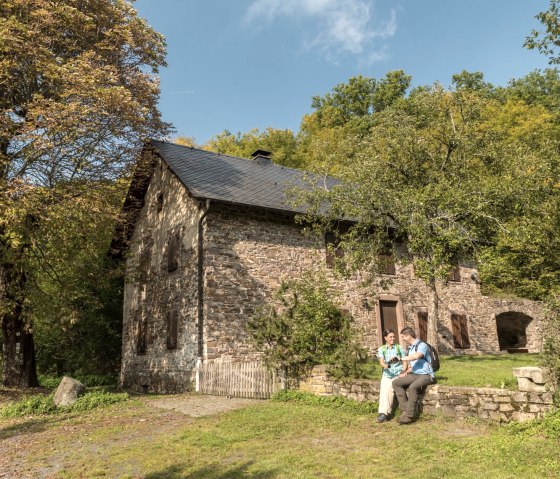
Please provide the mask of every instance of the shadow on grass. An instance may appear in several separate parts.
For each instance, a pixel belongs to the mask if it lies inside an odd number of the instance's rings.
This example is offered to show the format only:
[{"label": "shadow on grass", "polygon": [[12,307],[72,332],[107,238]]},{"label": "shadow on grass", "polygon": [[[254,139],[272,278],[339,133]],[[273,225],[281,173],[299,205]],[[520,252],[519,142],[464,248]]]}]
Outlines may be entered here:
[{"label": "shadow on grass", "polygon": [[0,428],[0,440],[4,440],[16,435],[32,434],[44,431],[47,427],[60,422],[61,418],[53,418],[52,416],[43,418],[31,419],[4,427]]},{"label": "shadow on grass", "polygon": [[236,479],[240,478],[249,479],[272,479],[277,476],[277,471],[273,470],[256,472],[253,473],[246,471],[254,462],[249,462],[235,467],[225,467],[218,464],[204,467],[189,473],[183,473],[186,464],[180,464],[171,466],[163,470],[146,475],[144,479]]}]

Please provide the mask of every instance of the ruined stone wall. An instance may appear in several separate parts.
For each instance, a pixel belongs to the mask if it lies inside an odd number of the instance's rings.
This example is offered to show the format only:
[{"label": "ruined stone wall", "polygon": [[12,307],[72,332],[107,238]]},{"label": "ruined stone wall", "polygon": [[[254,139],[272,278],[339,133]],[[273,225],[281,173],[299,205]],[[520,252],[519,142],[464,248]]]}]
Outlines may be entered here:
[{"label": "ruined stone wall", "polygon": [[[191,374],[197,355],[197,224],[201,214],[200,205],[190,197],[185,188],[162,162],[158,160],[145,197],[145,202],[134,229],[127,262],[123,314],[123,340],[120,382],[123,387],[145,391],[170,392],[192,389]],[[168,273],[168,243],[170,235],[177,235],[180,240],[178,255],[178,269]],[[177,310],[177,348],[168,349],[167,338],[167,323],[168,311]],[[147,329],[145,353],[138,350],[138,338],[141,320]]]},{"label": "ruined stone wall", "polygon": [[[549,391],[537,392],[532,392],[494,388],[483,388],[452,386],[445,386],[436,384],[428,386],[423,402],[422,411],[428,414],[462,418],[473,417],[495,421],[506,422],[513,420],[522,422],[542,417],[545,413],[554,409],[553,398],[553,393]],[[328,376],[325,366],[318,366],[313,369],[312,375],[300,384],[300,390],[323,396],[339,396],[359,401],[379,401],[380,381],[366,380],[336,381]]]},{"label": "ruined stone wall", "polygon": [[[251,346],[246,329],[246,322],[257,306],[269,300],[283,279],[298,278],[305,270],[325,267],[325,248],[323,242],[306,235],[292,219],[284,215],[234,206],[213,205],[207,218],[207,227],[205,231],[205,358],[254,358],[256,354]],[[444,353],[499,352],[495,315],[507,311],[522,311],[534,318],[527,330],[529,352],[539,351],[541,346],[540,323],[544,312],[540,304],[524,300],[494,300],[481,295],[479,284],[473,278],[474,269],[466,265],[460,265],[461,282],[438,283],[437,290],[439,301],[439,346]],[[330,277],[332,284],[340,293],[341,306],[352,314],[363,344],[372,355],[380,344],[377,302],[380,298],[398,300],[401,313],[399,325],[417,328],[417,312],[428,309],[431,292],[424,282],[415,276],[411,265],[396,265],[396,275],[387,276],[388,284],[383,288],[370,286],[366,288],[361,286],[362,278],[357,274],[345,279]],[[450,321],[452,313],[466,314],[471,345],[470,349],[458,350],[454,348]]]}]

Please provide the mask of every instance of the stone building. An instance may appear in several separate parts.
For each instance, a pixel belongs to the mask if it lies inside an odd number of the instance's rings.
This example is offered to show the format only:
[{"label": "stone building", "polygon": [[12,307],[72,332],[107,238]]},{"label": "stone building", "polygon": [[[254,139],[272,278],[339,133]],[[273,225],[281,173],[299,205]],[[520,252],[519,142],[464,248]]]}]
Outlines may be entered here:
[{"label": "stone building", "polygon": [[[294,220],[297,211],[286,202],[287,188],[303,185],[302,177],[315,178],[311,174],[273,164],[260,150],[252,161],[158,141],[150,141],[144,149],[123,209],[123,218],[112,245],[113,256],[126,258],[127,272],[124,297],[121,383],[124,387],[156,391],[179,391],[192,389],[193,371],[198,357],[205,361],[213,359],[251,360],[259,357],[248,338],[246,323],[257,306],[267,301],[283,279],[299,277],[306,269],[324,267],[328,261],[325,244],[306,234]],[[454,354],[507,351],[540,351],[543,311],[540,304],[527,300],[505,300],[486,297],[481,294],[475,270],[468,265],[460,265],[447,283],[438,285],[439,307],[439,347],[442,352]],[[353,316],[364,346],[373,353],[381,342],[379,331],[387,327],[399,329],[409,324],[423,335],[426,330],[430,292],[423,281],[415,277],[411,266],[395,265],[388,266],[387,273],[391,280],[387,289],[372,290],[361,288],[359,274],[347,280],[332,280],[342,295],[343,307]]]}]

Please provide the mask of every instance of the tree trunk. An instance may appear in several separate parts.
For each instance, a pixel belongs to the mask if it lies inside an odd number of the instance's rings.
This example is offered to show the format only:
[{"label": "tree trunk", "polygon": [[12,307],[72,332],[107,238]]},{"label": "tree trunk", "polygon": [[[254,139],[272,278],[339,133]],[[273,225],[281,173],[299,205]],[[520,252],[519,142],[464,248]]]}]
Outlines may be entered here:
[{"label": "tree trunk", "polygon": [[428,318],[428,332],[427,330],[428,342],[437,350],[439,350],[439,344],[438,346],[439,338],[438,332],[439,316],[439,298],[437,292],[437,286],[435,278],[428,283],[431,292],[430,296],[430,300]]},{"label": "tree trunk", "polygon": [[[3,370],[2,379],[4,387],[35,387],[39,385],[37,375],[34,343],[32,331],[25,322],[23,318],[24,290],[27,279],[24,271],[4,255],[0,259],[0,301],[1,307],[0,320],[3,338]],[[5,242],[0,240],[3,251],[7,251]]]}]

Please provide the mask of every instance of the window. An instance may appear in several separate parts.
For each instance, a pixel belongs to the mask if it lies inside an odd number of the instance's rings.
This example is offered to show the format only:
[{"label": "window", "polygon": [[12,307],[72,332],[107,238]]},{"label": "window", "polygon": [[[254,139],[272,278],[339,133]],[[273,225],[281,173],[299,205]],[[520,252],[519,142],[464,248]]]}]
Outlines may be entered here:
[{"label": "window", "polygon": [[174,271],[178,269],[178,258],[180,251],[180,237],[178,233],[171,233],[168,239],[167,258],[168,256],[168,272]]},{"label": "window", "polygon": [[381,274],[390,275],[396,275],[396,270],[394,258],[393,254],[385,254],[379,256],[379,268]]},{"label": "window", "polygon": [[157,195],[156,199],[157,213],[160,213],[163,209],[164,200],[164,196],[163,192],[161,192]]},{"label": "window", "polygon": [[325,235],[326,257],[326,264],[328,268],[332,268],[335,266],[336,260],[344,257],[344,251],[339,245],[339,240],[336,234],[332,232],[326,232]]},{"label": "window", "polygon": [[460,282],[461,280],[460,270],[459,265],[456,265],[453,269],[449,274],[447,278],[448,282]]},{"label": "window", "polygon": [[425,342],[429,339],[427,338],[428,324],[428,312],[426,311],[418,311],[417,314],[418,331],[418,335],[421,340]]},{"label": "window", "polygon": [[451,323],[453,335],[454,348],[459,349],[466,349],[470,348],[470,343],[467,324],[467,319],[466,315],[462,314],[451,314]]},{"label": "window", "polygon": [[136,351],[138,355],[145,354],[147,347],[147,321],[139,308],[134,315],[134,321],[136,329]]},{"label": "window", "polygon": [[167,312],[167,349],[177,349],[178,324],[178,309],[174,309]]}]

